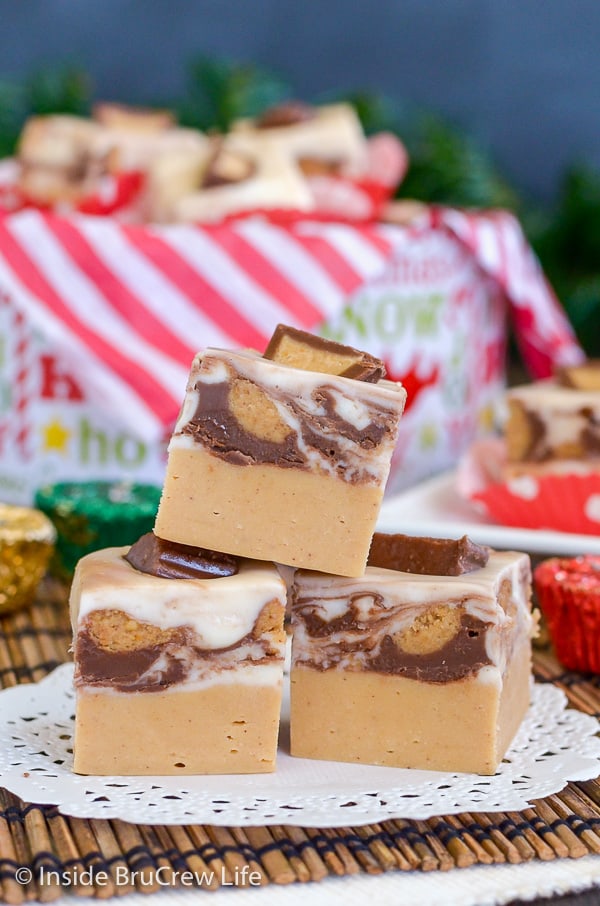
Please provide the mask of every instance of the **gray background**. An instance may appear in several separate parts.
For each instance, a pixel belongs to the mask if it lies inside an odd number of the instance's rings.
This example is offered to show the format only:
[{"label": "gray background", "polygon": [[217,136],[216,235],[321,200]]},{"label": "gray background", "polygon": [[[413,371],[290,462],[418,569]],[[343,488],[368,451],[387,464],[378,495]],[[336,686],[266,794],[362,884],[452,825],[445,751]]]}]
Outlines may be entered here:
[{"label": "gray background", "polygon": [[256,62],[281,73],[294,87],[296,96],[312,100],[333,92],[367,87],[409,104],[426,105],[472,131],[493,154],[505,174],[534,199],[551,199],[564,166],[583,159],[600,168],[600,0],[354,0],[60,0],[0,0],[0,79],[20,77],[35,68],[67,60],[89,68],[97,97],[141,103],[179,97],[184,92],[186,65],[200,53]]}]

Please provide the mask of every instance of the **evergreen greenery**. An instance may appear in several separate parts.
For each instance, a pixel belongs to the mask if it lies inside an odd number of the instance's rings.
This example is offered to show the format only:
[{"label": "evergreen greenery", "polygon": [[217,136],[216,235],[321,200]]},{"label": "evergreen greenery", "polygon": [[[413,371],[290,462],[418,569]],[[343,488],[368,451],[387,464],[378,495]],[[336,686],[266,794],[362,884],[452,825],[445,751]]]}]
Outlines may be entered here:
[{"label": "evergreen greenery", "polygon": [[[592,356],[600,357],[600,175],[583,164],[574,164],[564,176],[553,205],[546,210],[536,206],[502,176],[488,150],[463,129],[455,127],[434,113],[407,109],[376,93],[360,92],[343,96],[355,105],[367,134],[386,129],[397,133],[406,144],[410,157],[410,169],[397,195],[434,203],[468,207],[504,207],[516,212],[587,353]],[[175,110],[182,124],[206,130],[226,130],[232,121],[243,116],[253,116],[270,105],[293,95],[293,89],[279,76],[254,65],[200,57],[190,63],[185,96],[167,103]],[[34,73],[23,85],[0,80],[0,157],[14,153],[19,133],[28,115],[55,112],[88,114],[92,95],[92,85],[86,72],[77,66],[66,65]]]}]

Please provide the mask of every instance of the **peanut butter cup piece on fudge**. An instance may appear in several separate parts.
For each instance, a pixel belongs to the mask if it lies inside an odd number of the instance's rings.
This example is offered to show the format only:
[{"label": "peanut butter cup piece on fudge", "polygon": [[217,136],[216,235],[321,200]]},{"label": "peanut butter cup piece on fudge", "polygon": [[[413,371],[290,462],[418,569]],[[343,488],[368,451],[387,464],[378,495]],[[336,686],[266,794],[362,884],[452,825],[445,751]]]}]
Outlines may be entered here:
[{"label": "peanut butter cup piece on fudge", "polygon": [[271,772],[275,765],[282,687],[285,637],[283,622],[287,589],[272,563],[236,559],[210,550],[197,551],[147,536],[129,548],[110,548],[84,556],[76,568],[70,601],[74,640],[76,702],[74,771],[82,774],[115,775],[246,773]]},{"label": "peanut butter cup piece on fudge", "polygon": [[303,370],[313,370],[364,381],[375,383],[385,377],[385,367],[383,362],[370,354],[280,323],[276,329],[263,355],[267,359]]},{"label": "peanut butter cup piece on fudge", "polygon": [[376,532],[373,537],[367,565],[425,575],[457,576],[487,565],[490,550],[475,543],[465,535],[456,540],[383,533]]},{"label": "peanut butter cup piece on fudge", "polygon": [[[423,769],[494,774],[528,708],[530,687],[532,621],[530,599],[531,574],[528,555],[515,552],[495,552],[464,542],[394,536],[387,546],[379,535],[374,548],[379,565],[369,565],[361,578],[348,578],[297,569],[292,588],[291,753],[299,757]],[[411,568],[410,572],[382,565],[392,561]]]},{"label": "peanut butter cup piece on fudge", "polygon": [[183,579],[194,578],[216,578],[234,575],[238,572],[239,566],[238,558],[218,552],[180,544],[175,544],[158,538],[152,531],[142,536],[129,550],[125,558],[136,570],[159,577]]},{"label": "peanut butter cup piece on fudge", "polygon": [[215,549],[245,557],[273,560],[283,564],[354,576],[362,576],[385,487],[407,393],[401,384],[383,380],[384,364],[367,354],[280,325],[263,357],[252,351],[204,350],[193,362],[184,403],[170,443],[166,479],[154,531],[161,538],[184,544]]}]

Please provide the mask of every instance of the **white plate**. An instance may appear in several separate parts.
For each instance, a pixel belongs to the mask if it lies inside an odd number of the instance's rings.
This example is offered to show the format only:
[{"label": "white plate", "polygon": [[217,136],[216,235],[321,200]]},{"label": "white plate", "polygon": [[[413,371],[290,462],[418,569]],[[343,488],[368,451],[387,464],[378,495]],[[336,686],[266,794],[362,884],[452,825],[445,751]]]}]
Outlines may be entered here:
[{"label": "white plate", "polygon": [[565,693],[550,684],[535,684],[532,688],[532,703],[503,761],[494,776],[317,761],[292,757],[289,751],[289,704],[284,697],[277,769],[273,774],[149,777],[85,776],[73,774],[74,689],[72,664],[65,664],[38,683],[14,686],[0,692],[2,731],[0,735],[0,784],[29,802],[55,804],[63,814],[88,818],[118,818],[144,824],[210,824],[232,826],[286,824],[314,827],[335,827],[378,822],[394,818],[424,819],[437,815],[471,812],[521,811],[535,800],[561,790],[567,781],[596,778],[600,769],[599,723],[594,717],[568,707]]},{"label": "white plate", "polygon": [[582,554],[600,554],[600,536],[573,534],[547,530],[520,529],[498,525],[488,521],[485,515],[480,513],[466,500],[460,497],[455,488],[455,472],[447,472],[384,500],[377,526],[379,531],[392,532],[437,537],[459,537],[467,533],[473,541],[500,549],[522,550],[532,553],[548,555],[574,556]]}]

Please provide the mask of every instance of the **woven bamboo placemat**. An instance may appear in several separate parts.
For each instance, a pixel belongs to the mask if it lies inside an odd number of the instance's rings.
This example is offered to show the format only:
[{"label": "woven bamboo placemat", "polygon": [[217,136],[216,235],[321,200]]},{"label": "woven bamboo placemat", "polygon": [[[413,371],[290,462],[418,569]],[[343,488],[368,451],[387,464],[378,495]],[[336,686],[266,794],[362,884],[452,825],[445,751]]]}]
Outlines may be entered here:
[{"label": "woven bamboo placemat", "polygon": [[[376,874],[393,870],[443,871],[480,864],[521,863],[536,859],[576,858],[600,851],[600,780],[570,783],[561,793],[538,800],[523,812],[462,814],[437,817],[425,821],[393,820],[365,826],[330,829],[284,826],[245,828],[192,825],[180,827],[135,825],[120,821],[63,817],[55,807],[29,804],[0,788],[0,900],[16,905],[32,899],[48,902],[59,897],[67,886],[71,894],[106,898],[136,891],[147,893],[163,890],[172,870],[174,885],[185,870],[204,878],[202,887],[247,883],[250,870],[262,884],[319,881],[331,875]],[[0,686],[5,687],[36,681],[69,658],[70,629],[64,591],[47,583],[33,607],[0,620]],[[571,705],[589,714],[600,716],[600,680],[562,671],[548,648],[535,651],[534,666],[537,681],[554,683],[565,691]],[[18,868],[31,869],[31,882],[18,883]],[[103,883],[89,885],[89,871]],[[37,883],[44,868],[44,884]]]}]

